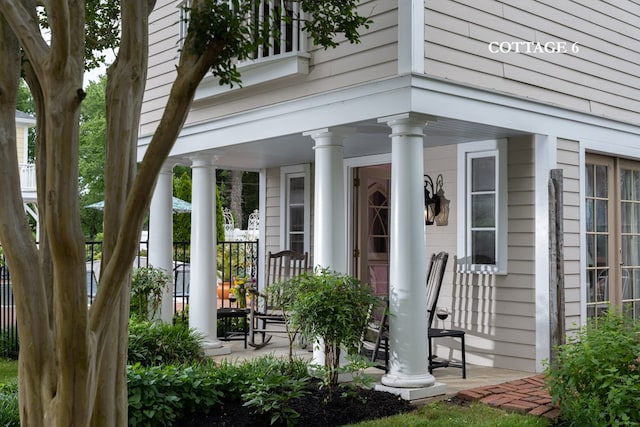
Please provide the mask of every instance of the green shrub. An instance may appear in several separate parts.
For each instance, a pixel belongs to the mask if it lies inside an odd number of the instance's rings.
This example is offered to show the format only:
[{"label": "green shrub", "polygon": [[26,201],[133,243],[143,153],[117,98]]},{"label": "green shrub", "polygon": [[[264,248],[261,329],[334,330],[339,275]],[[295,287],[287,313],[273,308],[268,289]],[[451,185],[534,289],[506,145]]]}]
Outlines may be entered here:
[{"label": "green shrub", "polygon": [[569,339],[568,343],[559,347],[557,359],[546,370],[550,392],[554,402],[559,405],[563,418],[572,426],[620,426],[640,424],[640,354],[640,323],[631,321],[618,313],[610,312],[604,316],[590,321],[580,332],[576,338]]},{"label": "green shrub", "polygon": [[154,318],[160,307],[163,295],[166,289],[173,284],[173,277],[163,269],[152,267],[142,267],[133,269],[131,289],[130,313],[135,315],[144,320],[149,320]]},{"label": "green shrub", "polygon": [[194,330],[182,325],[174,325],[158,322],[131,320],[129,325],[128,364],[139,363],[144,366],[150,366],[164,364],[180,364],[203,360],[204,356],[202,348],[202,336]]},{"label": "green shrub", "polygon": [[[222,402],[241,401],[260,397],[269,401],[269,408],[260,411],[285,420],[295,416],[288,409],[286,403],[291,396],[287,397],[289,393],[298,392],[305,382],[307,365],[305,361],[298,359],[292,364],[285,360],[269,356],[236,363],[225,361],[218,364],[211,361],[206,361],[179,366],[171,365],[146,367],[139,364],[128,367],[129,426],[169,426],[190,413],[206,413],[220,406]],[[264,396],[268,389],[270,396]]]},{"label": "green shrub", "polygon": [[291,304],[291,321],[294,328],[298,328],[304,337],[310,342],[314,342],[317,338],[321,338],[324,345],[323,350],[325,362],[324,367],[319,370],[324,376],[327,385],[331,391],[338,385],[340,354],[343,348],[350,353],[357,353],[357,348],[360,342],[362,332],[366,325],[370,306],[377,301],[370,287],[351,276],[323,269],[317,269],[314,274],[303,274],[293,279],[297,283],[296,292],[296,297]]},{"label": "green shrub", "polygon": [[163,366],[145,367],[138,364],[128,367],[127,376],[128,386],[129,426],[171,426],[178,419],[188,414],[196,412],[205,412],[209,409],[220,404],[223,394],[221,390],[214,386],[209,369],[204,365],[196,365],[180,367],[171,365]]},{"label": "green shrub", "polygon": [[12,327],[8,327],[0,331],[0,356],[5,358],[16,359],[18,358],[19,350],[19,341],[17,327],[13,325]]},{"label": "green shrub", "polygon": [[266,376],[257,378],[251,385],[248,392],[243,395],[244,405],[252,409],[257,413],[266,414],[270,415],[270,420],[272,425],[278,422],[284,422],[291,427],[300,416],[298,412],[289,406],[291,400],[298,398],[309,392],[304,391],[308,381],[305,379],[298,379],[290,378],[285,374],[278,372],[273,372]]},{"label": "green shrub", "polygon": [[4,427],[19,427],[20,425],[19,407],[18,398],[18,385],[17,381],[13,381],[6,384],[0,384],[0,425]]}]

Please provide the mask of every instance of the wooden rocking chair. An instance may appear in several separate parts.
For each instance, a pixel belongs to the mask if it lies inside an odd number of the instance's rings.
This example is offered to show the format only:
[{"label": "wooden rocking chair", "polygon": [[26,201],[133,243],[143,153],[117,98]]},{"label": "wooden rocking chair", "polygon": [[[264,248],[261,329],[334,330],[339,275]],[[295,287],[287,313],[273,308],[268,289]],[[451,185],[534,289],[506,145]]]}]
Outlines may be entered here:
[{"label": "wooden rocking chair", "polygon": [[[252,295],[249,316],[249,345],[255,348],[260,348],[268,344],[272,337],[271,333],[284,333],[286,317],[280,306],[267,291],[269,286],[275,283],[287,280],[308,271],[308,252],[303,254],[288,250],[275,253],[268,252],[266,283],[263,293],[256,289],[249,289]],[[259,340],[256,340],[256,335],[259,335]]]}]

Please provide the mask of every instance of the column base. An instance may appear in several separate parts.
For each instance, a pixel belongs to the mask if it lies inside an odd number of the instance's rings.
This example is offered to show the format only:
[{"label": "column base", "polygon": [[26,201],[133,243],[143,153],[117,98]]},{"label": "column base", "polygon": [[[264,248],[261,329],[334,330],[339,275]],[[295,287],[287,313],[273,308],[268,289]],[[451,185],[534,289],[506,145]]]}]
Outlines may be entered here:
[{"label": "column base", "polygon": [[446,384],[437,382],[429,386],[409,388],[405,387],[389,386],[382,384],[376,384],[374,388],[377,391],[384,391],[396,395],[405,400],[410,401],[442,395],[446,394],[447,388]]},{"label": "column base", "polygon": [[222,343],[218,340],[214,341],[204,341],[202,344],[205,356],[213,356],[226,355],[231,353],[231,349],[227,347],[223,347]]}]

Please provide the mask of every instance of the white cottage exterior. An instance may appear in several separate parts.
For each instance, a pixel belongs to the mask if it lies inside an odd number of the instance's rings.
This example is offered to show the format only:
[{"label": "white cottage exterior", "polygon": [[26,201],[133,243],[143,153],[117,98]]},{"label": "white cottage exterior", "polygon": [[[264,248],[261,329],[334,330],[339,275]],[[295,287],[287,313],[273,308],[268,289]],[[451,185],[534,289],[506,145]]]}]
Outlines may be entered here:
[{"label": "white cottage exterior", "polygon": [[[430,389],[435,379],[427,372],[426,269],[428,255],[445,249],[451,256],[439,304],[453,311],[446,324],[467,331],[467,363],[539,372],[552,347],[550,325],[556,314],[553,286],[561,281],[561,323],[569,332],[610,303],[640,315],[640,66],[640,5],[628,0],[535,1],[513,2],[493,0],[363,0],[359,10],[374,21],[357,46],[343,43],[335,50],[316,50],[301,34],[289,52],[261,52],[261,58],[240,65],[244,88],[220,88],[212,76],[202,82],[188,118],[157,185],[151,209],[150,239],[156,258],[151,264],[170,266],[171,170],[178,163],[193,167],[192,272],[190,322],[207,336],[212,351],[225,351],[215,334],[215,252],[213,192],[215,168],[252,170],[260,172],[260,254],[287,248],[310,252],[313,264],[356,275],[390,298],[390,369],[382,383],[393,387]],[[139,153],[141,158],[158,121],[173,78],[180,31],[180,1],[159,0],[150,20],[150,65],[140,130]],[[425,173],[444,191],[446,217],[425,228],[423,189]],[[549,181],[552,170],[562,170],[562,230],[556,235],[551,228]],[[459,357],[457,343],[437,351]],[[550,247],[557,236],[563,246],[559,258]]]}]

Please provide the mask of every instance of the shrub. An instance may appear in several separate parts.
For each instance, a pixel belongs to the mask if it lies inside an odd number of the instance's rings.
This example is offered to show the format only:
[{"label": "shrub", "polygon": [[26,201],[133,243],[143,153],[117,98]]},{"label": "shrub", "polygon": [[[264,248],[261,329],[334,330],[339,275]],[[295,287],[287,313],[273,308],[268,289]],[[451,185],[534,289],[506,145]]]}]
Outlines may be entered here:
[{"label": "shrub", "polygon": [[19,354],[19,341],[17,327],[12,326],[4,329],[0,332],[0,356],[3,357],[13,359],[17,359]]},{"label": "shrub", "polygon": [[204,356],[202,348],[202,336],[194,330],[180,324],[175,325],[158,322],[144,321],[138,321],[134,318],[130,320],[129,333],[128,364],[139,363],[144,366],[150,366],[164,364],[180,364],[203,360]]},{"label": "shrub", "polygon": [[213,382],[208,368],[204,365],[196,365],[180,367],[170,365],[164,366],[144,367],[139,364],[128,367],[127,376],[128,386],[129,426],[170,426],[178,419],[187,414],[197,412],[207,412],[206,410],[220,404],[223,393],[219,388],[213,386]]},{"label": "shrub", "polygon": [[[146,367],[139,364],[129,366],[127,371],[129,406],[129,426],[168,426],[191,413],[206,413],[226,402],[237,402],[257,398],[268,400],[270,407],[261,411],[285,420],[295,417],[286,404],[291,397],[288,393],[299,392],[306,379],[306,362],[300,359],[295,361],[293,370],[288,361],[269,356],[238,363],[224,361],[219,364],[210,361],[206,361],[179,366],[171,365]],[[277,387],[282,383],[287,383],[287,387]]]},{"label": "shrub", "polygon": [[638,425],[640,421],[640,346],[640,323],[631,321],[618,313],[611,312],[602,317],[591,320],[580,332],[576,338],[571,338],[568,343],[559,347],[557,359],[546,368],[549,389],[554,402],[558,404],[565,420],[573,426],[611,426]]},{"label": "shrub", "polygon": [[142,267],[133,269],[132,279],[130,307],[130,312],[135,315],[144,320],[148,320],[154,318],[161,304],[163,294],[166,289],[173,284],[173,277],[163,269],[151,267]]},{"label": "shrub", "polygon": [[321,337],[324,345],[323,351],[325,359],[324,368],[320,371],[325,377],[325,381],[331,391],[338,383],[340,353],[343,346],[349,353],[356,353],[361,338],[361,334],[366,325],[370,306],[376,302],[376,298],[368,285],[364,285],[354,277],[324,269],[317,269],[313,275],[303,274],[294,279],[297,283],[296,296],[291,305],[291,323],[298,328],[304,337],[311,342]]},{"label": "shrub", "polygon": [[18,385],[16,380],[9,383],[0,385],[0,425],[6,427],[19,427],[20,425],[18,394]]}]

